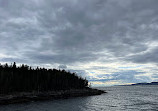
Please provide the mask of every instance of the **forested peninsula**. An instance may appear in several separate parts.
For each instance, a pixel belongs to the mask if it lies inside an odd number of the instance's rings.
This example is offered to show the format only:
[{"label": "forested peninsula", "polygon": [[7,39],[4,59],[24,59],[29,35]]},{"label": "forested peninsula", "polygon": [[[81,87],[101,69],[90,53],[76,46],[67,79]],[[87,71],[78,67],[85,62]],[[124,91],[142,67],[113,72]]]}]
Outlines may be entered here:
[{"label": "forested peninsula", "polygon": [[85,79],[81,77],[77,76],[77,74],[69,72],[70,71],[60,70],[54,69],[40,68],[39,67],[33,68],[30,66],[22,64],[23,65],[17,66],[16,65],[15,61],[13,64],[9,65],[7,63],[3,65],[0,64],[0,104],[21,103],[19,102],[33,101],[42,100],[55,99],[73,97],[83,96],[98,95],[103,93],[105,92],[100,90],[89,88],[88,85],[88,80]]}]

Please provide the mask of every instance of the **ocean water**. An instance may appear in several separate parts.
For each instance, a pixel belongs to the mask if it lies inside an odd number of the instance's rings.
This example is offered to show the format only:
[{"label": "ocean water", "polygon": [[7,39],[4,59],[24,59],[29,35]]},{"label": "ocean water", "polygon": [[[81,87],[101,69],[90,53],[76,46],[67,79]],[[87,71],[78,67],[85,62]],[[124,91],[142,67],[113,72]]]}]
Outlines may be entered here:
[{"label": "ocean water", "polygon": [[156,86],[118,86],[99,88],[100,89],[105,90],[109,93],[106,93],[101,95],[85,97],[81,97],[65,99],[55,100],[44,101],[34,102],[25,103],[19,104],[1,105],[0,107],[0,111],[158,111],[158,86],[154,85]]}]

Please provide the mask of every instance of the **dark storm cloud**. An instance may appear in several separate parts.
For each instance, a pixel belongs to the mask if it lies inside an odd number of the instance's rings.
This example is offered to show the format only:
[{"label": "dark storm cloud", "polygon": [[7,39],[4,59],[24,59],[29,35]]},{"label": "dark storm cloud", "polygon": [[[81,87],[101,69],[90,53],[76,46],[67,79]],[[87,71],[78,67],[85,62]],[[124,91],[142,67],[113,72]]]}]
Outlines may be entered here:
[{"label": "dark storm cloud", "polygon": [[37,53],[35,54],[31,52],[32,53],[30,53],[26,55],[30,58],[28,59],[32,59],[33,62],[42,63],[53,63],[51,64],[55,63],[64,64],[69,64],[73,65],[74,63],[79,62],[85,63],[85,62],[97,60],[97,56],[96,54],[92,54],[88,52],[81,52],[83,53],[79,52],[63,51],[64,52],[60,52],[53,54],[48,54],[44,52],[41,54]]},{"label": "dark storm cloud", "polygon": [[128,60],[139,63],[158,63],[158,55],[157,57],[158,51],[158,47],[155,47],[155,48],[145,53],[137,55],[132,56],[128,58]]},{"label": "dark storm cloud", "polygon": [[67,70],[78,75],[82,77],[87,78],[88,77],[88,73],[84,70],[79,70],[69,69]]},{"label": "dark storm cloud", "polygon": [[[57,63],[72,62],[80,61],[83,57],[88,60],[97,59],[93,53],[105,50],[114,55],[115,56],[122,56],[126,55],[140,52],[144,51],[148,49],[148,47],[145,43],[157,40],[157,31],[156,27],[158,19],[157,18],[158,10],[157,6],[158,2],[157,0],[139,0],[141,1],[133,0],[107,0],[80,1],[76,0],[74,1],[70,0],[66,1],[60,0],[61,1],[50,0],[46,1],[40,0],[33,0],[25,1],[15,0],[14,2],[10,0],[0,0],[1,9],[1,16],[0,20],[1,26],[0,25],[1,48],[8,50],[3,52],[9,54],[18,52],[25,56],[29,55],[28,52],[34,57],[29,60],[31,63],[32,59],[36,59],[39,61],[47,62],[51,60]],[[38,52],[45,52],[49,51],[54,53],[51,55],[47,55],[47,53],[44,55]],[[16,52],[11,50],[16,49]],[[153,24],[153,27],[150,25]]]},{"label": "dark storm cloud", "polygon": [[66,69],[68,67],[65,65],[59,65],[58,68],[61,69]]},{"label": "dark storm cloud", "polygon": [[[66,5],[61,2],[57,2],[57,4],[62,7],[58,11],[53,13],[54,17],[50,19],[50,13],[45,13],[49,10],[44,10],[43,15],[40,22],[43,27],[48,30],[50,35],[52,34],[51,40],[46,40],[41,43],[41,47],[43,47],[39,49],[45,48],[42,50],[47,50],[49,49],[60,54],[61,54],[61,58],[64,58],[71,62],[71,58],[73,63],[74,60],[80,61],[76,58],[83,58],[83,54],[87,52],[86,59],[92,61],[89,58],[95,59],[93,52],[98,52],[106,49],[110,53],[117,57],[119,56],[124,57],[125,55],[137,53],[145,51],[149,48],[145,43],[147,42],[151,42],[158,39],[155,36],[157,35],[156,28],[155,30],[149,25],[157,23],[156,17],[157,9],[156,5],[157,1],[153,1],[149,2],[147,1],[139,2],[133,1],[126,2],[127,6],[122,4],[124,0],[120,2],[115,1],[95,2],[82,2],[76,1],[76,3],[70,4],[66,4]],[[71,54],[75,54],[73,57],[69,58]],[[65,60],[61,59],[61,61],[66,62]],[[79,6],[82,5],[82,7]]]},{"label": "dark storm cloud", "polygon": [[[78,63],[84,64],[90,62],[94,62],[99,61],[105,63],[120,61],[140,63],[157,63],[157,47],[151,44],[158,43],[158,7],[157,9],[158,1],[156,0],[87,0],[46,0],[48,1],[40,0],[29,0],[25,1],[19,0],[0,0],[0,61],[5,62],[11,62],[15,61],[23,63],[24,62],[30,64],[34,63],[51,64],[58,63],[56,64],[70,65]],[[127,76],[120,76],[119,80],[120,79]]]}]

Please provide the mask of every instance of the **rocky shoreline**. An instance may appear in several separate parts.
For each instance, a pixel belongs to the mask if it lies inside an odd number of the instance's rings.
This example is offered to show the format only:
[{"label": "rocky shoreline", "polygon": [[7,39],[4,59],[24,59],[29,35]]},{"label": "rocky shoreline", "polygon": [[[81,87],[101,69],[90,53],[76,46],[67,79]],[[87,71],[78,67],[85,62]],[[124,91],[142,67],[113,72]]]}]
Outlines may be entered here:
[{"label": "rocky shoreline", "polygon": [[40,92],[24,92],[11,94],[5,95],[0,95],[0,105],[8,104],[19,103],[33,101],[49,100],[58,99],[63,99],[73,97],[90,96],[95,95],[99,95],[103,93],[107,93],[106,92],[101,90],[89,88],[84,88],[86,89],[78,89],[64,90],[56,91]]}]

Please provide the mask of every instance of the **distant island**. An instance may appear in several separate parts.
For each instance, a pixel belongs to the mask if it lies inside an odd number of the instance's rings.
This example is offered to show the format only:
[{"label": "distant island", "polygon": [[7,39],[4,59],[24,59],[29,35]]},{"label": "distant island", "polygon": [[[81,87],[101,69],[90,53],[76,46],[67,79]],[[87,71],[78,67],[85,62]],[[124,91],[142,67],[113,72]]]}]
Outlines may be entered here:
[{"label": "distant island", "polygon": [[158,82],[153,82],[149,83],[142,83],[130,84],[133,85],[158,85]]},{"label": "distant island", "polygon": [[100,90],[89,88],[88,85],[88,80],[85,79],[81,77],[77,76],[77,74],[69,72],[69,71],[53,69],[39,68],[40,67],[33,68],[27,65],[22,64],[21,66],[17,67],[15,61],[13,64],[9,65],[7,63],[3,65],[0,64],[0,104],[21,103],[21,102],[34,101],[40,100],[55,99],[73,97],[83,96],[98,95],[99,95],[105,92]]}]

